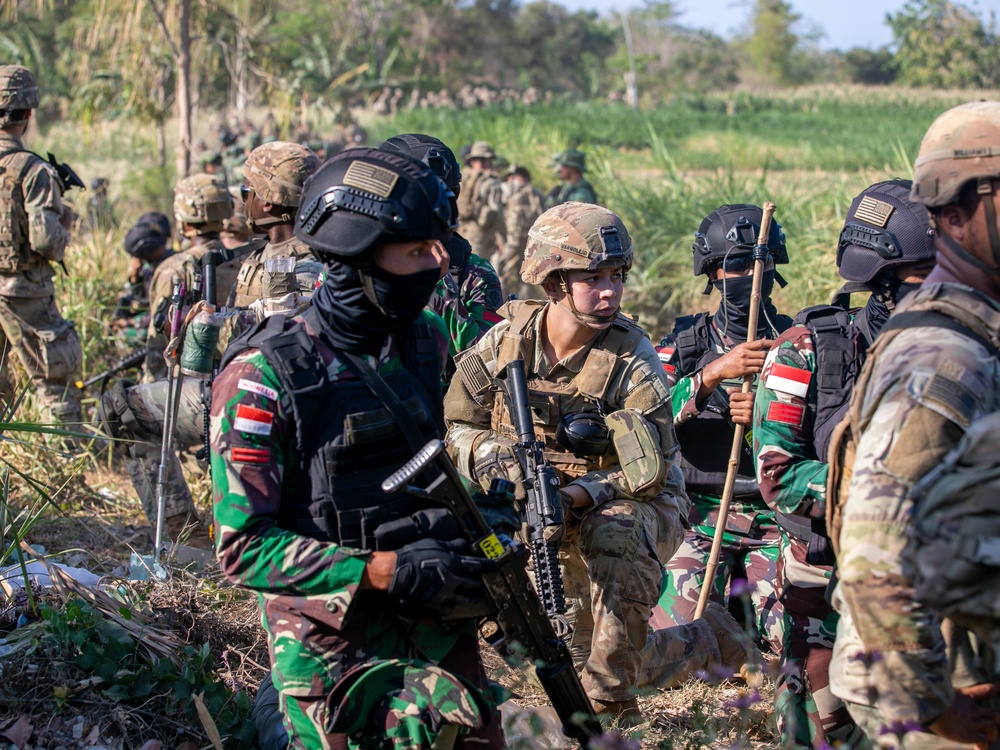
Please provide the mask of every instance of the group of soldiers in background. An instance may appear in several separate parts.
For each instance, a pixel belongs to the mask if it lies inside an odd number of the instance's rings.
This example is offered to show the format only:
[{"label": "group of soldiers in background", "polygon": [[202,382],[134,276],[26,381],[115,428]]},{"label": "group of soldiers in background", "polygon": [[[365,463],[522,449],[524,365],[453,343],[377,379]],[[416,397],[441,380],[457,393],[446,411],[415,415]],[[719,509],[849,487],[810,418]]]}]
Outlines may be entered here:
[{"label": "group of soldiers in background", "polygon": [[[453,522],[403,493],[385,494],[378,484],[430,438],[445,438],[455,467],[474,485],[495,528],[517,536],[526,476],[516,456],[510,404],[500,394],[512,362],[523,361],[535,431],[559,480],[564,526],[556,537],[573,628],[567,643],[587,694],[599,712],[622,727],[641,725],[640,691],[675,686],[698,674],[753,674],[762,648],[778,660],[776,702],[783,744],[821,748],[838,743],[929,748],[986,746],[998,739],[996,610],[957,620],[916,591],[936,570],[913,560],[938,530],[921,526],[917,487],[957,448],[967,430],[1000,406],[1000,104],[984,102],[949,109],[930,127],[915,163],[915,180],[876,183],[854,198],[840,236],[836,264],[845,284],[834,303],[781,316],[769,299],[792,243],[754,204],[723,204],[700,223],[693,243],[694,273],[720,294],[714,312],[680,318],[656,348],[621,307],[635,253],[622,219],[597,204],[579,150],[557,155],[564,184],[543,197],[517,165],[502,184],[488,143],[473,143],[460,165],[451,149],[433,136],[404,133],[375,148],[348,149],[325,161],[300,144],[272,141],[249,150],[239,191],[250,242],[227,248],[221,236],[235,209],[230,187],[211,173],[184,178],[175,187],[176,253],[167,217],[147,213],[125,235],[135,301],[117,327],[145,332],[148,355],[142,384],[119,381],[101,399],[100,415],[151,519],[166,399],[163,318],[180,279],[185,309],[196,303],[208,254],[218,257],[216,299],[205,300],[224,315],[226,349],[208,399],[200,380],[184,381],[177,447],[192,448],[209,433],[217,555],[227,577],[258,592],[271,653],[274,691],[261,690],[257,719],[264,747],[340,747],[371,733],[420,746],[501,746],[497,693],[485,677],[473,618],[440,618],[481,597],[489,563],[473,553]],[[54,419],[81,422],[78,391],[70,384],[80,361],[80,340],[55,305],[52,263],[62,261],[72,220],[54,171],[20,144],[39,91],[24,67],[0,66],[0,291],[4,335]],[[169,533],[208,539],[175,456],[165,478]],[[729,513],[720,513],[729,446],[738,424],[753,428],[740,451]],[[990,569],[990,538],[971,536],[953,554]],[[711,541],[721,525],[723,554],[714,580],[706,581]],[[487,503],[497,478],[513,481],[513,502]],[[726,607],[747,600],[752,644]],[[991,576],[965,574],[952,587],[990,585]],[[696,594],[707,585],[713,602],[695,618]],[[405,687],[386,690],[387,663]],[[863,308],[850,307],[855,292],[869,295]],[[504,292],[533,291],[504,305]]]}]

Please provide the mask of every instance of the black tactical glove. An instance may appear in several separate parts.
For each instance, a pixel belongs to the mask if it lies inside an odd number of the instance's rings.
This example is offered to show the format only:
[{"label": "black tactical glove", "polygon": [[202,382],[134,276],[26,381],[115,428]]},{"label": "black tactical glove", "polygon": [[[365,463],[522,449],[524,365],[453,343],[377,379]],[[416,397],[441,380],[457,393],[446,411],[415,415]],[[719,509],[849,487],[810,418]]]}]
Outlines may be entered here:
[{"label": "black tactical glove", "polygon": [[496,565],[490,560],[459,554],[468,544],[460,539],[445,541],[434,539],[421,539],[398,549],[396,567],[388,592],[397,596],[403,604],[422,605],[440,611],[472,604],[485,594],[481,574],[495,569]]},{"label": "black tactical glove", "polygon": [[378,550],[393,550],[420,539],[453,540],[461,533],[457,520],[451,511],[441,508],[422,509],[409,516],[379,524],[374,533]]}]

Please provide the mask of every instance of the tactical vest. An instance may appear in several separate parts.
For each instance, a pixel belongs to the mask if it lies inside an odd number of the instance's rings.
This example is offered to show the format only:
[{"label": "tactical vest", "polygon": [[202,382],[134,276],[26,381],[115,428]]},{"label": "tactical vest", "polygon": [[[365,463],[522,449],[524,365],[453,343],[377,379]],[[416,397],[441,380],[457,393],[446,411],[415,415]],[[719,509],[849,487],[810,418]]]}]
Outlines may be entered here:
[{"label": "tactical vest", "polygon": [[33,160],[38,158],[32,152],[23,151],[9,151],[0,156],[0,273],[15,274],[40,266],[47,265],[48,261],[31,250],[29,234],[29,219],[25,206],[22,185],[27,171]]},{"label": "tactical vest", "polygon": [[[728,417],[729,400],[724,387],[740,384],[723,383],[711,394],[697,417],[677,426],[677,435],[682,447],[680,464],[687,489],[703,494],[721,495],[725,484],[734,428]],[[723,345],[710,326],[708,312],[677,318],[673,335],[676,348],[677,374],[682,377],[698,371],[725,355],[715,350]],[[743,502],[755,502],[762,499],[756,477],[751,445],[752,432],[741,450],[733,496]]]},{"label": "tactical vest", "polygon": [[[242,261],[236,280],[234,306],[244,308],[265,297],[277,297],[297,291],[295,268],[295,261],[312,259],[313,255],[309,247],[297,239],[291,242],[285,243],[274,253],[274,245],[267,244],[262,250],[251,255]],[[220,295],[228,295],[229,289],[224,290],[220,285]]]},{"label": "tactical vest", "polygon": [[[311,336],[299,322],[274,314],[235,340],[226,351],[222,367],[248,348],[257,348],[273,368],[282,386],[281,407],[294,416],[297,470],[286,472],[278,523],[280,527],[308,537],[361,549],[377,549],[373,531],[382,523],[409,515],[421,507],[419,500],[403,493],[386,495],[379,484],[411,458],[413,453],[393,415],[361,380],[333,382]],[[402,347],[403,369],[382,377],[413,416],[426,441],[444,434],[439,356],[433,330],[419,318]],[[303,315],[316,331],[323,327],[314,307]]]},{"label": "tactical vest", "polygon": [[464,177],[461,191],[457,199],[460,224],[478,224],[480,206],[479,191],[482,180],[487,177],[487,173],[477,169],[468,169]]},{"label": "tactical vest", "polygon": [[[525,362],[529,401],[536,435],[545,442],[544,456],[557,471],[563,484],[595,470],[618,466],[619,460],[612,445],[604,456],[596,457],[578,457],[568,452],[556,441],[556,430],[565,414],[598,410],[606,414],[621,407],[608,401],[608,393],[627,365],[625,358],[633,353],[638,344],[646,337],[642,329],[620,313],[613,324],[595,339],[579,373],[567,371],[555,382],[538,377],[533,360],[536,321],[547,303],[531,300],[509,302],[500,312],[512,322],[501,340],[494,375],[501,374],[509,362],[522,357]],[[490,427],[499,434],[517,440],[517,434],[505,399],[497,397],[494,401]]]}]

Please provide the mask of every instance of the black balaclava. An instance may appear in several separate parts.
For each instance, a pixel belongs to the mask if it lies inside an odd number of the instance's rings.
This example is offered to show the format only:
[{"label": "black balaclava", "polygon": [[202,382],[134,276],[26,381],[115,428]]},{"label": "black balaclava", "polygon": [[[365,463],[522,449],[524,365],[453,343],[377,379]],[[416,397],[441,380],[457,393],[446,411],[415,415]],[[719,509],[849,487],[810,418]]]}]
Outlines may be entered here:
[{"label": "black balaclava", "polygon": [[[715,323],[719,331],[729,338],[738,342],[743,342],[747,339],[753,280],[753,275],[715,280],[710,283],[723,295],[719,308],[715,315]],[[761,313],[758,320],[757,337],[773,337],[777,335],[772,324],[776,319],[777,313],[771,299],[775,278],[775,271],[771,269],[763,272],[761,287]]]},{"label": "black balaclava", "polygon": [[893,275],[889,275],[883,279],[876,279],[871,283],[872,291],[862,312],[869,337],[869,344],[873,341],[901,300],[906,296],[921,287],[922,282],[904,282]]}]

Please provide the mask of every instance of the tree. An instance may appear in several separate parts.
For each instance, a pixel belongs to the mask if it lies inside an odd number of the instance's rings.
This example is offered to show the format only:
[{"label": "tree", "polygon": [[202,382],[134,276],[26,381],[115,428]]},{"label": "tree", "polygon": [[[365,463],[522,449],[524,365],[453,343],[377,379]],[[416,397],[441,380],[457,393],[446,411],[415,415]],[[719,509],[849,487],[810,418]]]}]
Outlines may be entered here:
[{"label": "tree", "polygon": [[792,28],[801,20],[801,16],[793,11],[790,4],[784,0],[756,0],[751,19],[751,30],[749,36],[744,43],[744,49],[753,70],[765,81],[781,85],[788,85],[800,82],[795,62],[802,40]]},{"label": "tree", "polygon": [[991,17],[989,27],[968,7],[945,0],[909,0],[902,10],[894,14],[887,14],[886,20],[893,33],[900,82],[908,86],[946,88],[990,88],[1000,84],[1000,52],[997,48],[998,40],[995,30],[995,19]]},{"label": "tree", "polygon": [[898,67],[894,56],[890,50],[884,47],[874,50],[857,47],[847,51],[842,57],[845,75],[850,82],[871,85],[883,85],[893,83],[898,74]]}]

